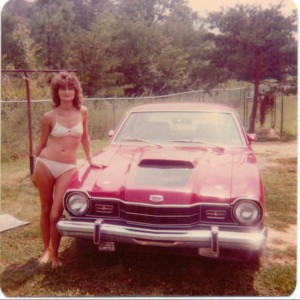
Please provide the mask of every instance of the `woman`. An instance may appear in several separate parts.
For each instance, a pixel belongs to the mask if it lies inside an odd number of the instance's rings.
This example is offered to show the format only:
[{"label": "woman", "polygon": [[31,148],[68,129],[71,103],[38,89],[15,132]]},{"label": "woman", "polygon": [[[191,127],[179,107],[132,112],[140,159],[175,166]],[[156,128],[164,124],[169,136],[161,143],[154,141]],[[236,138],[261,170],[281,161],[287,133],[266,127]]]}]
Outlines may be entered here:
[{"label": "woman", "polygon": [[44,252],[38,261],[42,264],[52,261],[52,269],[61,266],[62,264],[58,256],[58,252],[61,236],[57,230],[56,225],[63,212],[63,196],[66,190],[68,184],[77,170],[76,163],[76,151],[81,142],[88,161],[92,166],[90,147],[90,140],[88,132],[88,113],[87,108],[81,105],[83,99],[81,85],[74,73],[61,72],[52,79],[51,88],[53,103],[53,109],[43,115],[40,142],[35,151],[36,163],[32,179],[39,192],[41,204],[41,211],[40,224],[44,248]]}]

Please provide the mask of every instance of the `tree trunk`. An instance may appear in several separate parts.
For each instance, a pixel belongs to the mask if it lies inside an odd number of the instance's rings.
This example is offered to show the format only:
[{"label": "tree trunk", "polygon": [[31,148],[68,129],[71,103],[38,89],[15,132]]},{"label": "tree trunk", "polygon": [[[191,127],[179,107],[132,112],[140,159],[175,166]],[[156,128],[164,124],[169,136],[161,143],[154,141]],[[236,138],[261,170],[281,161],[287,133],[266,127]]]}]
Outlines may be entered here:
[{"label": "tree trunk", "polygon": [[255,132],[255,128],[256,118],[257,110],[259,102],[259,87],[260,83],[259,79],[257,79],[255,80],[254,91],[254,96],[252,110],[250,118],[249,130],[248,131],[249,133],[253,133]]}]

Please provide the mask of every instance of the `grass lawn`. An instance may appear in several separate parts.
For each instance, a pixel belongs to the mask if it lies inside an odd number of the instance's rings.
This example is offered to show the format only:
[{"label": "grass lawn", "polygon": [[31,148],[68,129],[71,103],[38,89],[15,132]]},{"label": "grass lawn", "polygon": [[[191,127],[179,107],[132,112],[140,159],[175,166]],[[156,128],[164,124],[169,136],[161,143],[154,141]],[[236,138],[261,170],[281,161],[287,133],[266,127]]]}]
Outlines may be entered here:
[{"label": "grass lawn", "polygon": [[[278,233],[276,240],[267,246],[259,263],[243,263],[219,261],[198,257],[183,256],[160,253],[147,253],[143,251],[106,253],[82,252],[76,248],[74,240],[70,238],[63,238],[61,246],[61,254],[64,264],[62,268],[53,271],[50,266],[38,267],[37,260],[43,250],[39,227],[39,199],[37,191],[31,184],[28,172],[28,160],[24,159],[2,163],[2,196],[1,201],[2,213],[8,213],[22,220],[28,220],[31,224],[1,233],[1,258],[0,262],[1,284],[1,290],[7,297],[39,297],[130,296],[235,296],[239,297],[246,296],[288,296],[294,291],[296,284],[296,244],[286,245],[284,236],[288,234],[290,226],[295,226],[297,213],[297,171],[297,158],[288,158],[274,159],[273,164],[262,169],[262,175],[267,187],[267,223],[268,227]],[[103,147],[108,142],[94,141],[92,145],[95,152],[99,147]],[[272,152],[265,154],[272,162]],[[79,158],[83,158],[83,152],[80,148]]]}]

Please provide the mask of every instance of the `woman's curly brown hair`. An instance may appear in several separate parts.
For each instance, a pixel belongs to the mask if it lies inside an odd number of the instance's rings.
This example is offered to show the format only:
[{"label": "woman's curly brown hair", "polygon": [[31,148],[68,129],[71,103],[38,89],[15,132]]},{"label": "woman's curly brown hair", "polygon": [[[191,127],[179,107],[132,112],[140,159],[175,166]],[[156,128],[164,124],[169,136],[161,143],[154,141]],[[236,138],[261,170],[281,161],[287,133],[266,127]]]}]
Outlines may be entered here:
[{"label": "woman's curly brown hair", "polygon": [[64,72],[66,71],[58,73],[56,76],[54,76],[51,82],[51,91],[53,104],[54,108],[59,106],[61,101],[60,100],[59,96],[58,91],[61,87],[65,87],[67,86],[70,88],[74,88],[75,92],[75,96],[73,100],[73,105],[76,109],[80,110],[81,105],[83,101],[83,98],[81,85],[78,79],[75,74],[76,73],[70,72]]}]

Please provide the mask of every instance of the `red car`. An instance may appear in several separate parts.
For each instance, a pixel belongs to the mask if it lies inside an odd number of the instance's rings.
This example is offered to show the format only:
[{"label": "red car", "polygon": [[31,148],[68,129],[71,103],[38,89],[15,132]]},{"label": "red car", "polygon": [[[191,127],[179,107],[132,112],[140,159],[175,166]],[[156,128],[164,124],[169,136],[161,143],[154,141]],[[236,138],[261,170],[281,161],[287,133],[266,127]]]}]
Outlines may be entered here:
[{"label": "red car", "polygon": [[128,111],[115,130],[110,132],[111,143],[94,157],[94,161],[104,167],[99,169],[90,167],[88,163],[82,166],[70,184],[64,198],[65,214],[58,223],[58,229],[62,235],[92,241],[101,250],[114,250],[116,245],[125,243],[146,246],[193,248],[201,256],[230,259],[258,259],[266,240],[267,230],[263,223],[265,195],[255,156],[250,143],[255,139],[255,135],[246,135],[236,110],[225,106],[200,103],[163,103],[138,106]]}]

